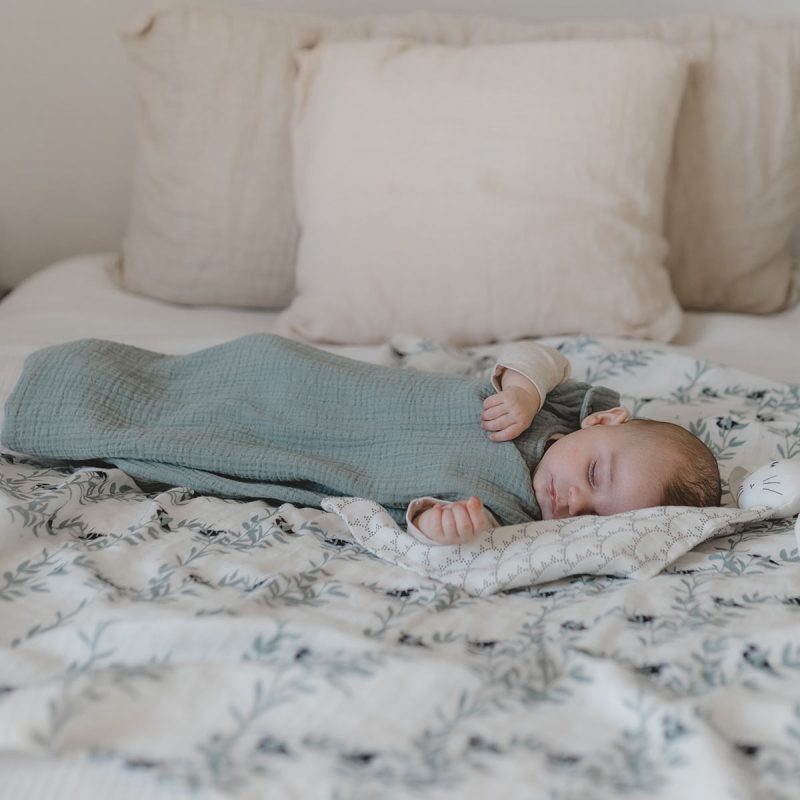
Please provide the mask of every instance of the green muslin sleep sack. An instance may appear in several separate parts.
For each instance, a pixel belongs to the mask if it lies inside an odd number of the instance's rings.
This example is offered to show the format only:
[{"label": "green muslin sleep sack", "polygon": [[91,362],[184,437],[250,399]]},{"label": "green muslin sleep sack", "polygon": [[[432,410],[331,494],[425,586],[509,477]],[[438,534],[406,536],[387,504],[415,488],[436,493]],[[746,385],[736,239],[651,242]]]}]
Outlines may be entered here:
[{"label": "green muslin sleep sack", "polygon": [[609,390],[569,380],[551,392],[529,431],[512,442],[493,443],[479,424],[483,400],[494,391],[489,380],[371,365],[273,335],[259,333],[186,355],[166,355],[109,341],[86,339],[40,350],[28,357],[20,380],[6,403],[3,445],[36,458],[70,463],[108,461],[143,483],[188,487],[198,492],[237,498],[258,498],[316,507],[326,495],[366,497],[382,504],[400,524],[411,499],[426,495],[452,500],[478,495],[503,525],[541,518],[531,486],[530,471],[541,458],[548,436],[575,430],[586,413],[618,404],[618,396]]}]

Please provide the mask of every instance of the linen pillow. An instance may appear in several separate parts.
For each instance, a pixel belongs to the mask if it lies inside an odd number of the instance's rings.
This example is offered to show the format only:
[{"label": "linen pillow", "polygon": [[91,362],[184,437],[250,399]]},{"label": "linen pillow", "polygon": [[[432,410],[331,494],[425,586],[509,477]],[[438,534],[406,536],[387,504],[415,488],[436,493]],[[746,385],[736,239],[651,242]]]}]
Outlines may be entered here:
[{"label": "linen pillow", "polygon": [[294,79],[293,50],[314,43],[320,26],[311,17],[266,15],[250,8],[227,12],[188,8],[161,12],[136,33],[126,36],[138,94],[138,153],[134,172],[130,217],[122,248],[121,283],[126,289],[163,300],[189,304],[209,304],[248,307],[284,307],[293,293],[297,225],[291,197],[290,141],[290,88]]},{"label": "linen pillow", "polygon": [[687,72],[679,52],[656,42],[572,42],[452,47],[383,40],[322,45],[300,56],[293,141],[296,202],[302,231],[298,254],[296,299],[277,320],[277,332],[317,341],[379,343],[400,330],[461,345],[547,334],[579,332],[640,336],[668,340],[678,331],[681,317],[663,262],[667,247],[662,234],[663,207],[674,128]]},{"label": "linen pillow", "polygon": [[139,143],[128,229],[123,243],[122,282],[127,288],[160,299],[186,303],[284,307],[293,292],[297,231],[291,186],[289,125],[294,77],[293,50],[331,39],[407,36],[423,42],[466,44],[584,38],[651,38],[680,46],[691,60],[687,89],[678,125],[666,217],[670,253],[667,262],[677,297],[685,308],[769,313],[796,301],[788,242],[800,213],[800,167],[798,125],[800,94],[800,28],[796,19],[676,18],[646,22],[601,22],[528,25],[486,18],[417,14],[346,19],[272,14],[259,9],[226,7],[161,10],[125,37],[137,83]]},{"label": "linen pillow", "polygon": [[123,35],[131,63],[138,103],[138,144],[128,225],[122,246],[120,281],[126,289],[162,300],[195,305],[282,308],[288,305],[294,292],[298,230],[292,188],[290,133],[296,51],[329,38],[406,35],[423,40],[448,40],[453,20],[423,13],[347,20],[302,14],[278,14],[250,7],[182,7],[161,9]]},{"label": "linen pillow", "polygon": [[762,312],[774,311],[796,300],[787,240],[800,214],[800,167],[798,125],[800,110],[800,28],[796,19],[678,18],[645,22],[601,22],[528,25],[491,19],[418,13],[394,17],[332,18],[273,14],[260,9],[227,7],[162,10],[125,36],[137,85],[139,141],[128,230],[123,245],[122,285],[149,296],[183,303],[283,307],[291,300],[298,230],[291,187],[289,122],[294,78],[293,51],[326,40],[406,36],[422,42],[466,44],[565,39],[651,38],[680,46],[691,60],[687,89],[678,125],[666,217],[670,253],[667,261],[678,298],[686,308]]},{"label": "linen pillow", "polygon": [[401,33],[419,38],[446,38],[450,20],[417,13],[399,17],[355,18],[342,23],[333,18],[302,14],[278,14],[247,7],[195,7],[184,5],[155,11],[123,36],[133,70],[138,104],[136,158],[129,220],[122,246],[120,281],[127,290],[163,300],[193,305],[284,308],[293,297],[298,229],[292,191],[290,128],[296,49],[311,47],[324,37],[348,37],[366,25],[370,35]]},{"label": "linen pillow", "polygon": [[509,42],[582,37],[597,39],[647,37],[680,47],[690,60],[689,78],[678,124],[667,208],[666,233],[670,246],[667,262],[676,295],[685,309],[767,313],[793,305],[798,298],[797,274],[789,243],[800,219],[800,17],[781,20],[754,20],[726,17],[624,22],[568,23],[532,27],[490,19],[472,18],[464,35],[471,42]]},{"label": "linen pillow", "polygon": [[530,25],[479,17],[413,14],[345,19],[272,14],[259,9],[226,7],[161,10],[126,36],[139,98],[139,145],[128,229],[123,246],[122,282],[127,288],[168,301],[282,308],[289,302],[293,288],[297,229],[291,189],[289,130],[294,74],[293,49],[336,39],[405,36],[423,42],[466,44],[567,39],[651,38],[680,46],[691,60],[687,89],[678,125],[667,209],[668,265],[677,297],[685,308],[770,313],[797,300],[788,242],[800,215],[800,108],[800,26],[797,19],[679,18],[640,22],[621,21]]}]

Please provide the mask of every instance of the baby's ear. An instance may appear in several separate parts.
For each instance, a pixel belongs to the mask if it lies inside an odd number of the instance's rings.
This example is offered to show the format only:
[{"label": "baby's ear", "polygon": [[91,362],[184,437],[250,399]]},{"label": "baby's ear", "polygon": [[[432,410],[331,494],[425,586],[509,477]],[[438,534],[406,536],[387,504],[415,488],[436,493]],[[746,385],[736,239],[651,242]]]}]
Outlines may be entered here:
[{"label": "baby's ear", "polygon": [[618,425],[627,422],[630,418],[630,413],[626,408],[619,406],[613,408],[587,415],[581,422],[581,427],[585,428],[597,425]]}]

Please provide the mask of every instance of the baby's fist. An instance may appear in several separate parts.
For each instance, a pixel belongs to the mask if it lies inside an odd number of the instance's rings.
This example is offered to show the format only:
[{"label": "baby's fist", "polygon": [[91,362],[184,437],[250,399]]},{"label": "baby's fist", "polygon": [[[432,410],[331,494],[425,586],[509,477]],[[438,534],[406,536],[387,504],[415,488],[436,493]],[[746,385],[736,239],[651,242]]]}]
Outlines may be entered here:
[{"label": "baby's fist", "polygon": [[512,440],[529,428],[539,408],[540,403],[538,395],[514,386],[487,397],[484,402],[481,417],[481,427],[485,430],[490,431],[490,440],[500,442]]},{"label": "baby's fist", "polygon": [[416,517],[414,524],[425,536],[438,544],[468,544],[495,524],[479,498],[472,496],[466,501],[456,501],[446,505],[438,503],[422,512]]}]

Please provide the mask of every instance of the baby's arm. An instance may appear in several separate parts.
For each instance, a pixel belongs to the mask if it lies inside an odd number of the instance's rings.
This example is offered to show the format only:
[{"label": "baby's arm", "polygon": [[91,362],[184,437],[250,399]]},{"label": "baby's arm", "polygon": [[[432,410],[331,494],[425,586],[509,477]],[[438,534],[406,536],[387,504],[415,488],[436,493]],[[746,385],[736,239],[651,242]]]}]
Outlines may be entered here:
[{"label": "baby's arm", "polygon": [[406,516],[408,532],[420,541],[429,544],[466,544],[471,542],[481,534],[499,524],[479,498],[474,496],[465,501],[446,502],[427,497],[416,499],[409,505]]},{"label": "baby's arm", "polygon": [[[481,424],[483,428],[492,431],[491,438],[496,441],[510,440],[528,428],[548,392],[570,376],[570,362],[554,349],[532,342],[515,342],[504,347],[493,370],[492,383],[498,394],[486,399]],[[486,531],[500,525],[478,497],[472,497],[465,501],[447,502],[424,496],[411,502],[406,513],[407,530],[415,538],[427,544],[460,544],[470,542]],[[507,412],[506,403],[512,410]]]},{"label": "baby's arm", "polygon": [[481,427],[490,432],[490,438],[494,441],[507,441],[515,438],[529,428],[547,393],[570,375],[570,362],[554,349],[531,342],[518,342],[507,345],[501,353],[492,375],[492,383],[498,393],[485,399],[481,420]]}]

